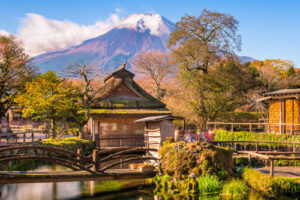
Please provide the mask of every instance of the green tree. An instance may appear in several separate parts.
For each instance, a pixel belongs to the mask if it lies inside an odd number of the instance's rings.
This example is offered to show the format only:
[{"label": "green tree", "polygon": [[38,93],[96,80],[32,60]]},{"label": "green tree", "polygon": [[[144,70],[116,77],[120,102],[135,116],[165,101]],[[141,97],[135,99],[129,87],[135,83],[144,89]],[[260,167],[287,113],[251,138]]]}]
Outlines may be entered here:
[{"label": "green tree", "polygon": [[287,70],[287,77],[294,75],[296,73],[294,67],[295,66],[290,66]]},{"label": "green tree", "polygon": [[175,58],[179,63],[189,70],[203,71],[204,73],[208,73],[208,67],[222,57],[234,54],[235,50],[240,50],[240,35],[237,33],[238,21],[232,16],[214,11],[214,12],[204,9],[201,13],[199,17],[196,17],[187,15],[181,18],[181,21],[176,23],[175,30],[171,35],[169,42],[169,46],[175,46],[179,45],[178,48],[174,48],[172,51]]},{"label": "green tree", "polygon": [[28,55],[25,54],[24,50],[21,45],[14,36],[10,36],[6,37],[4,36],[0,36],[0,118],[5,115],[7,111],[12,105],[17,94],[21,92],[24,88],[25,82],[31,79],[34,73],[34,69],[29,63]]},{"label": "green tree", "polygon": [[250,85],[251,74],[238,63],[232,60],[227,60],[210,67],[210,68],[206,74],[202,73],[196,73],[183,68],[180,71],[180,77],[185,85],[188,97],[186,102],[190,109],[197,115],[200,128],[204,129],[207,121],[214,121],[214,120],[226,117],[227,113],[242,105],[243,101],[243,97]]},{"label": "green tree", "polygon": [[15,102],[22,106],[23,106],[22,112],[24,117],[31,117],[35,120],[40,120],[50,122],[51,127],[50,134],[55,139],[59,121],[63,120],[76,122],[76,120],[82,120],[83,117],[79,113],[82,108],[78,100],[78,91],[73,88],[69,82],[56,75],[56,73],[52,71],[47,72],[47,73],[40,75],[35,79],[31,82],[27,82],[25,88],[25,93],[18,96]]}]

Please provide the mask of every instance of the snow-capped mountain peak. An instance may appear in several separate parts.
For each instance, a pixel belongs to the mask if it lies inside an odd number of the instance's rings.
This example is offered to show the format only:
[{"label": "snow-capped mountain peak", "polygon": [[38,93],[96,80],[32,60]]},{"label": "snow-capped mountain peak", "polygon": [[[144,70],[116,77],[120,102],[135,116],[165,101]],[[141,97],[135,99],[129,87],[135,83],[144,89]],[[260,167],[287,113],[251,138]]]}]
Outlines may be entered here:
[{"label": "snow-capped mountain peak", "polygon": [[144,32],[148,31],[153,35],[159,35],[170,34],[170,33],[174,28],[174,24],[165,18],[161,16],[158,14],[151,14],[147,13],[145,14],[132,14],[128,16],[119,22],[115,27],[116,28],[125,28],[134,29],[139,32]]}]

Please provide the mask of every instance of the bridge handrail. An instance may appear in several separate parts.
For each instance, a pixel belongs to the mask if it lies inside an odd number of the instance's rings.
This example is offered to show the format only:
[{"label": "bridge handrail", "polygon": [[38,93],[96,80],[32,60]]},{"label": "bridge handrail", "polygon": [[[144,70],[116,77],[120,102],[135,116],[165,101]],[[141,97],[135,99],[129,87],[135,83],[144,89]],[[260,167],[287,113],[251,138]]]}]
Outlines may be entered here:
[{"label": "bridge handrail", "polygon": [[67,160],[60,158],[55,157],[43,156],[23,155],[14,155],[16,156],[12,156],[0,159],[0,162],[5,162],[10,161],[21,160],[36,159],[48,161],[55,162],[61,165],[65,166],[74,170],[79,170],[72,166],[75,166],[79,168],[79,169],[87,171],[93,174],[95,174],[95,172],[91,170],[90,169],[78,164],[75,162],[71,162]]},{"label": "bridge handrail", "polygon": [[56,147],[41,145],[6,145],[5,147],[1,147],[0,145],[0,152],[2,152],[19,149],[36,149],[43,150],[54,153],[58,154],[63,156],[70,157],[70,155],[79,157],[81,159],[85,161],[89,161],[91,162],[86,156],[79,154],[78,154],[75,152],[68,150]]}]

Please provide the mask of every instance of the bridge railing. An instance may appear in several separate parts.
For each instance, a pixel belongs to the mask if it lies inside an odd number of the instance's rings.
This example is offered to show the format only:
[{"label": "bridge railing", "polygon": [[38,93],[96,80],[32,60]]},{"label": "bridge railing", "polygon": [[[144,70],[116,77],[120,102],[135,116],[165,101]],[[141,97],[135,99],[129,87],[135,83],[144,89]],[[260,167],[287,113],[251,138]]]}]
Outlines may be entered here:
[{"label": "bridge railing", "polygon": [[[129,163],[135,161],[156,160],[159,159],[154,157],[148,156],[143,156],[139,153],[149,151],[153,151],[156,149],[147,149],[142,147],[130,148],[126,148],[122,147],[113,149],[100,151],[98,149],[94,149],[92,155],[88,156],[83,155],[82,149],[77,149],[77,153],[72,151],[60,148],[50,146],[38,145],[19,144],[13,145],[0,146],[0,152],[12,152],[11,155],[0,155],[0,162],[5,162],[12,161],[33,159],[38,160],[42,160],[56,163],[65,166],[74,170],[83,170],[87,171],[91,173],[101,173],[108,169],[110,169],[117,165],[124,163]],[[25,150],[23,149],[40,150],[42,151],[33,151],[37,155],[32,155],[32,150],[31,152],[25,151],[25,154],[19,154],[17,150]],[[103,162],[110,160],[115,160],[118,159],[122,159],[115,162],[100,166]]]},{"label": "bridge railing", "polygon": [[[246,154],[248,157],[248,162],[250,167],[251,165],[251,161],[253,157],[259,158],[260,159],[267,160],[270,164],[270,169],[269,174],[272,178],[274,175],[274,162],[280,160],[300,160],[300,152],[271,152],[261,151],[257,152],[249,151],[239,151],[236,153],[241,154]],[[289,156],[286,156],[287,155]]]}]

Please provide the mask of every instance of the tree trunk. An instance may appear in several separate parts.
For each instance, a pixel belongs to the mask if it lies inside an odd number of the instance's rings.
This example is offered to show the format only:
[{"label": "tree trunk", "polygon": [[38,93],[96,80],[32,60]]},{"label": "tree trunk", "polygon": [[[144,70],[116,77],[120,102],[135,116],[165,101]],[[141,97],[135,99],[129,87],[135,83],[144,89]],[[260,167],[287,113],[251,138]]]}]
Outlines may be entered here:
[{"label": "tree trunk", "polygon": [[51,126],[50,137],[51,137],[55,139],[56,137],[56,119],[54,118],[52,118],[51,122]]},{"label": "tree trunk", "polygon": [[79,138],[82,139],[84,138],[84,125],[80,125],[79,128]]}]

